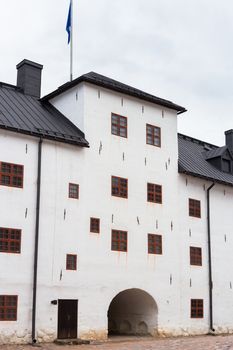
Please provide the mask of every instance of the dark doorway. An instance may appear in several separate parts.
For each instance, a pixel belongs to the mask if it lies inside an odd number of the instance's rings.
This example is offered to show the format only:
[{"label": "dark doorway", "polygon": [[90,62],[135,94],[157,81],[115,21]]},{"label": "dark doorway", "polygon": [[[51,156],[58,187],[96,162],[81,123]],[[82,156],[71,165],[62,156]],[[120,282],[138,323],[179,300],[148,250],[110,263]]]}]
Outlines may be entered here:
[{"label": "dark doorway", "polygon": [[76,339],[77,337],[77,320],[78,304],[78,300],[58,300],[58,339]]},{"label": "dark doorway", "polygon": [[153,297],[146,292],[142,290],[134,288],[136,289],[129,289],[121,292],[115,296],[110,304],[108,311],[108,335],[148,335],[157,336],[157,322],[158,310],[157,305]]}]

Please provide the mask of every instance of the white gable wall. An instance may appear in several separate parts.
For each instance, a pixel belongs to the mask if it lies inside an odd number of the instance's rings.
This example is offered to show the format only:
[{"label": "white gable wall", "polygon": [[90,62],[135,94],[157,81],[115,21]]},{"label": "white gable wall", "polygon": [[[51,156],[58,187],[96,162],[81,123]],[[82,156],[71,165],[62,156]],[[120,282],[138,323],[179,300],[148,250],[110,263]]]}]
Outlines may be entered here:
[{"label": "white gable wall", "polygon": [[84,85],[82,84],[78,84],[80,85],[74,87],[60,95],[55,97],[49,101],[54,105],[54,106],[70,120],[75,125],[81,130],[84,131],[84,121],[85,123],[84,114]]},{"label": "white gable wall", "polygon": [[[103,89],[98,88],[86,83],[83,88],[85,100],[83,109],[85,113],[84,122],[76,121],[77,126],[84,125],[85,138],[90,142],[90,149],[82,150],[85,154],[82,164],[83,182],[80,186],[79,210],[82,214],[80,220],[77,220],[78,212],[72,216],[67,213],[70,227],[76,228],[78,255],[78,272],[64,272],[63,283],[68,283],[70,274],[72,279],[69,284],[74,285],[73,276],[78,275],[77,286],[81,283],[83,287],[78,289],[83,294],[79,301],[79,335],[88,338],[92,334],[97,338],[107,334],[107,311],[112,298],[121,291],[131,288],[140,288],[145,290],[153,296],[159,307],[160,312],[158,318],[161,331],[165,332],[167,323],[171,323],[170,328],[178,332],[179,314],[177,308],[179,304],[179,293],[169,281],[171,274],[175,280],[179,279],[179,270],[174,268],[174,262],[178,260],[178,250],[174,248],[177,244],[175,238],[177,227],[176,212],[177,146],[176,113],[148,103]],[[111,229],[118,229],[128,231],[128,253],[111,251]],[[128,121],[128,138],[123,138],[111,134],[111,112],[126,116]],[[111,196],[111,175],[128,178],[128,200]],[[147,255],[147,233],[157,233],[163,235],[163,256]],[[162,148],[146,145],[146,123],[161,127],[162,141]],[[163,204],[147,203],[147,181],[163,185]],[[101,230],[100,234],[89,233],[90,217],[98,217],[101,221]],[[66,102],[62,99],[62,112],[67,113],[70,101],[74,97],[75,90],[64,93],[67,97]],[[70,119],[74,121],[78,107],[70,115]],[[61,233],[67,230],[66,226],[62,227],[59,223]],[[175,310],[168,315],[167,308]],[[61,268],[57,268],[57,279]],[[173,240],[173,245],[169,245],[169,240]],[[167,297],[163,296],[166,289]],[[53,101],[58,109],[58,103]],[[78,161],[74,166],[79,167]],[[68,249],[70,243],[66,243]]]}]

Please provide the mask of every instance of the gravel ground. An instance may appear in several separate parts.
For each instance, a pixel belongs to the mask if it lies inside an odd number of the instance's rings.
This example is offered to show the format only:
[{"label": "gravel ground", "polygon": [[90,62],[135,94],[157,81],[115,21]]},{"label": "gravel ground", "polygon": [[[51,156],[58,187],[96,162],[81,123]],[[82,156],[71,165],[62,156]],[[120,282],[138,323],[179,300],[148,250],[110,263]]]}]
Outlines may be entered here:
[{"label": "gravel ground", "polygon": [[2,350],[36,350],[34,349],[43,350],[61,350],[65,348],[65,350],[135,350],[233,350],[233,335],[226,336],[202,336],[190,337],[168,338],[161,339],[143,338],[138,337],[128,338],[120,337],[122,338],[113,338],[105,342],[101,342],[89,345],[57,345],[53,343],[46,344],[42,344],[38,347],[27,345],[1,345],[0,348]]}]

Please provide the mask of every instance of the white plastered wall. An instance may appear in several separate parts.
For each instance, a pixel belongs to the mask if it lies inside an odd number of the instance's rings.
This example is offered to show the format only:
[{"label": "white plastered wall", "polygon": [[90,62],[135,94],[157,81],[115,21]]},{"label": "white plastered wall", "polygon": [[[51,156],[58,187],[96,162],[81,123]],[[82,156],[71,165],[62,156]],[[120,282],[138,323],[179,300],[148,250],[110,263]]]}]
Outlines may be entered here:
[{"label": "white plastered wall", "polygon": [[[177,142],[176,113],[172,111],[142,101],[85,84],[83,94],[85,101],[84,105],[85,117],[83,122],[86,139],[90,142],[90,149],[84,150],[85,156],[85,161],[82,167],[83,175],[83,184],[80,188],[80,211],[84,208],[82,220],[74,225],[79,225],[82,236],[78,246],[79,256],[78,283],[82,283],[85,292],[79,300],[79,336],[88,337],[93,334],[97,337],[107,333],[107,311],[112,298],[123,290],[131,288],[141,288],[152,295],[159,307],[158,326],[161,333],[178,333],[180,320],[179,306],[180,302],[179,277],[179,255],[177,238],[178,232],[177,207]],[[111,251],[111,229],[128,230],[128,253],[121,253]],[[126,116],[128,120],[128,139],[111,135],[111,112]],[[128,199],[117,198],[111,196],[111,175],[128,178],[129,184]],[[157,233],[163,236],[163,255],[147,255],[147,233]],[[163,205],[146,202],[147,181],[163,185]],[[146,145],[146,123],[161,127],[162,139],[162,148]],[[89,223],[90,217],[99,217],[101,221],[101,231],[99,235],[89,233]],[[69,91],[70,95],[67,101],[76,100],[75,92]],[[63,104],[61,112],[65,113],[69,108],[69,102]],[[70,118],[75,122],[75,115],[77,107]],[[76,126],[82,125],[81,120],[76,120]]]},{"label": "white plastered wall", "polygon": [[[42,171],[37,308],[37,333],[39,341],[48,341],[57,338],[57,306],[50,303],[56,299],[79,299],[78,324],[79,337],[101,339],[107,336],[107,312],[112,299],[123,290],[134,288],[142,289],[153,297],[158,307],[158,332],[163,335],[170,335],[204,333],[208,331],[208,273],[206,203],[206,189],[209,183],[199,179],[187,178],[177,173],[177,124],[175,112],[161,107],[87,84],[74,88],[53,100],[54,105],[82,130],[90,144],[90,149],[44,141],[42,152]],[[1,226],[22,228],[22,255],[0,255],[1,266],[8,266],[0,274],[0,289],[2,294],[19,294],[18,322],[1,324],[1,341],[24,342],[29,339],[31,327],[31,310],[35,215],[38,140],[7,132],[0,132],[0,149],[5,148],[0,160],[25,165],[24,190],[0,187]],[[231,210],[232,189],[226,188],[224,196],[223,187],[219,186],[211,190],[216,192],[216,200],[213,204],[213,219],[217,220],[213,232],[213,259],[228,254],[231,264],[231,232],[227,232],[232,227]],[[214,295],[216,302],[214,319],[218,328],[223,324],[226,330],[231,328],[230,311],[225,311],[232,301],[230,283],[233,279],[231,274],[225,278],[221,271],[229,265],[223,258],[214,269],[214,280],[216,284]],[[128,230],[128,253],[111,251],[111,229]],[[128,117],[128,139],[111,134],[111,112]],[[111,196],[111,175],[128,178],[128,200]],[[163,255],[147,255],[147,233],[161,234],[163,239]],[[146,123],[161,127],[161,148],[146,145]],[[161,184],[163,188],[163,204],[147,203],[147,182]],[[190,320],[190,298],[204,298],[204,320]],[[202,268],[189,266],[189,245],[202,246],[203,264]],[[188,217],[188,198],[200,199],[202,203],[202,219]],[[66,254],[78,254],[78,271],[66,271]],[[78,200],[68,198],[68,182],[80,184],[80,194]],[[100,234],[90,233],[90,217],[100,218]],[[224,214],[224,230],[218,204],[224,207],[227,200],[227,208]],[[226,302],[221,303],[221,292],[226,284]],[[15,265],[20,268],[15,280]],[[10,203],[11,216],[7,207],[4,203]],[[26,207],[29,213],[25,219]]]},{"label": "white plastered wall", "polygon": [[4,131],[0,131],[0,161],[14,163],[24,165],[24,182],[23,189],[4,186],[0,186],[0,227],[15,228],[22,230],[21,239],[21,254],[16,254],[0,253],[0,295],[18,295],[18,310],[17,321],[5,322],[0,322],[0,344],[4,342],[27,342],[30,340],[31,324],[32,291],[33,268],[34,241],[35,229],[35,214],[37,170],[37,141],[36,139],[13,133]]},{"label": "white plastered wall", "polygon": [[[212,184],[212,182],[189,176],[179,175],[179,208],[180,230],[180,249],[181,253],[180,260],[181,280],[180,285],[182,293],[182,307],[181,311],[182,319],[182,327],[187,330],[187,334],[204,331],[209,332],[210,328],[209,313],[209,275],[208,268],[209,264],[207,222],[207,190]],[[232,266],[233,262],[232,254],[233,242],[232,238],[233,222],[232,214],[233,210],[233,191],[231,187],[217,184],[210,191],[210,224],[212,267],[213,293],[213,326],[216,333],[225,333],[233,331],[233,327],[231,311],[231,306],[233,303],[233,291],[232,286],[233,274],[230,267]],[[190,299],[204,299],[204,319],[190,319]],[[190,266],[189,261],[189,246],[202,247],[202,266]],[[201,218],[196,218],[188,216],[188,198],[196,199],[201,201]]]}]

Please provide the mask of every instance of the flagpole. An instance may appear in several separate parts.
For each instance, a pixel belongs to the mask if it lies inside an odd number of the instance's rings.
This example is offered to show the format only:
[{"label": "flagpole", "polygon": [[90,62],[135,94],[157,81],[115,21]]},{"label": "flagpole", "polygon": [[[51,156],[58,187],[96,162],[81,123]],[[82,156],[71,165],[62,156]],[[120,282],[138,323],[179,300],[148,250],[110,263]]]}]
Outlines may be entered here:
[{"label": "flagpole", "polygon": [[73,0],[69,0],[72,2],[70,2],[71,8],[71,32],[70,36],[71,34],[70,41],[70,81],[74,80],[73,79]]}]

